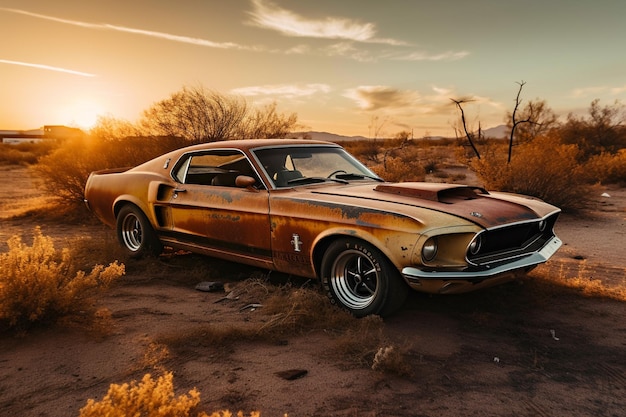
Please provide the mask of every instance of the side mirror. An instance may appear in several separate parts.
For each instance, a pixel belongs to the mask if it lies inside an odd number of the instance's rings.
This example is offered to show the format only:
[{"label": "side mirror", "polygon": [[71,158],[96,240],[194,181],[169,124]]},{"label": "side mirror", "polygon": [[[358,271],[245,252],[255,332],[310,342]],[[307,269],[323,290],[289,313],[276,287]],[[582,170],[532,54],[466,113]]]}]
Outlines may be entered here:
[{"label": "side mirror", "polygon": [[236,187],[257,191],[254,187],[256,183],[256,179],[252,177],[243,175],[240,175],[236,177],[235,182]]}]

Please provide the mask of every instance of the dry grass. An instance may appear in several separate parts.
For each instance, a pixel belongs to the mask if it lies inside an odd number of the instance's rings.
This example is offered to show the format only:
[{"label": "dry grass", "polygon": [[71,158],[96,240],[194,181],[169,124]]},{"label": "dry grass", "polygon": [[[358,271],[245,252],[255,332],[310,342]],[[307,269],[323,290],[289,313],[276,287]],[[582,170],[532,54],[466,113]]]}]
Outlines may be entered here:
[{"label": "dry grass", "polygon": [[554,260],[547,264],[540,266],[534,273],[537,279],[541,280],[550,289],[561,292],[563,288],[569,289],[588,297],[606,298],[621,301],[626,301],[626,269],[623,269],[621,282],[607,282],[593,277],[595,273],[593,267],[589,266],[585,260],[578,262],[573,262],[566,260]]},{"label": "dry grass", "polygon": [[[259,304],[263,307],[257,311],[264,317],[259,321],[243,322],[237,325],[223,325],[219,323],[199,327],[190,332],[169,334],[159,337],[157,343],[167,346],[173,352],[183,351],[189,346],[201,346],[212,350],[215,357],[222,358],[231,354],[234,344],[255,342],[268,343],[279,343],[289,338],[314,332],[321,332],[330,337],[331,341],[325,355],[329,355],[347,366],[358,366],[392,374],[403,376],[410,375],[410,366],[407,357],[409,347],[386,339],[384,335],[384,322],[380,317],[374,316],[358,319],[329,302],[324,294],[316,288],[295,287],[291,284],[275,285],[258,278],[250,278],[238,284],[233,291],[241,304]],[[386,355],[376,353],[392,347]]]}]

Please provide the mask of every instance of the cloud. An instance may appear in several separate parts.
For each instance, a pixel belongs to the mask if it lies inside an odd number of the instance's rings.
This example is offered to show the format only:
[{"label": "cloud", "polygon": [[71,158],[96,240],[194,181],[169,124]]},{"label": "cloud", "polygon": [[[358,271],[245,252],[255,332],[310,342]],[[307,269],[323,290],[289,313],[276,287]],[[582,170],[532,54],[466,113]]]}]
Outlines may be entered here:
[{"label": "cloud", "polygon": [[596,86],[594,87],[587,87],[574,89],[570,94],[570,98],[586,98],[591,97],[598,98],[598,96],[606,95],[610,95],[614,96],[623,94],[626,90],[626,86],[613,87],[603,86]]},{"label": "cloud", "polygon": [[626,86],[621,86],[623,87],[614,87],[610,89],[611,93],[615,95],[618,95],[623,93],[626,92]]},{"label": "cloud", "polygon": [[18,9],[0,8],[0,10],[46,20],[85,28],[99,30],[109,30],[146,36],[178,42],[219,49],[240,49],[253,50],[256,49],[230,42],[216,42],[200,38],[189,37],[166,33],[114,25],[105,23],[99,24],[66,19],[34,13]]},{"label": "cloud", "polygon": [[350,19],[330,17],[319,20],[307,18],[289,10],[280,7],[273,3],[262,0],[252,0],[254,10],[249,13],[252,18],[252,24],[260,27],[277,31],[288,36],[333,39],[342,39],[361,42],[390,44],[395,45],[403,45],[407,43],[397,40],[376,38],[376,26],[372,23],[362,23]]},{"label": "cloud", "polygon": [[607,91],[607,87],[603,86],[598,86],[596,87],[590,87],[574,89],[570,95],[570,97],[575,98],[583,98],[603,93]]},{"label": "cloud", "polygon": [[369,111],[374,111],[384,109],[393,109],[414,107],[420,99],[419,93],[415,91],[404,91],[387,86],[360,86],[356,88],[347,90],[343,96],[354,100],[359,108]]},{"label": "cloud", "polygon": [[94,77],[96,74],[92,74],[73,70],[57,67],[47,65],[31,63],[22,62],[0,59],[0,63],[4,63],[5,64],[23,66],[41,69],[53,71],[66,73],[74,75],[77,75],[85,77]]},{"label": "cloud", "polygon": [[459,60],[464,58],[470,54],[468,51],[448,51],[441,53],[435,54],[431,54],[424,52],[415,52],[407,54],[397,56],[393,58],[394,60],[411,61],[452,61]]},{"label": "cloud", "polygon": [[295,85],[283,84],[285,85],[272,85],[254,86],[238,88],[231,90],[231,93],[246,96],[281,96],[287,98],[292,98],[310,96],[319,93],[327,93],[331,91],[331,87],[326,84],[317,84]]}]

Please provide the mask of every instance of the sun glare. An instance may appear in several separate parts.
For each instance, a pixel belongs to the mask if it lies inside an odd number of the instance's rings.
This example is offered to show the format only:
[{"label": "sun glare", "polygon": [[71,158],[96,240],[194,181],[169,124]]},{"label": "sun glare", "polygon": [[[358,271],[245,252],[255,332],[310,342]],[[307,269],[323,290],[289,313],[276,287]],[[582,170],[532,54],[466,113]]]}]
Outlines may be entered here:
[{"label": "sun glare", "polygon": [[59,119],[65,124],[87,130],[91,129],[96,123],[98,119],[98,116],[104,113],[102,106],[94,101],[86,99],[77,99],[59,108]]}]

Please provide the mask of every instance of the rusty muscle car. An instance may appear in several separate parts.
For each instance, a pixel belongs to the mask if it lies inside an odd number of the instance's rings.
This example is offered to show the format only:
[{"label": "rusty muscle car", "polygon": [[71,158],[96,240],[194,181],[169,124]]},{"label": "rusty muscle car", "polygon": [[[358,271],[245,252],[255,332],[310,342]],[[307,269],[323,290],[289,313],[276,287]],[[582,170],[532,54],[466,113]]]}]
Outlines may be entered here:
[{"label": "rusty muscle car", "polygon": [[549,259],[562,244],[552,229],[561,210],[540,200],[523,196],[489,191],[475,186],[418,182],[390,183],[383,180],[337,144],[310,140],[257,139],[217,142],[192,146],[173,151],[130,169],[111,169],[91,173],[86,184],[85,201],[90,210],[104,223],[116,229],[118,240],[128,255],[135,257],[160,254],[164,246],[193,252],[294,275],[318,279],[332,302],[360,317],[373,314],[384,316],[392,314],[402,306],[410,289],[432,293],[460,293],[512,280]]}]

